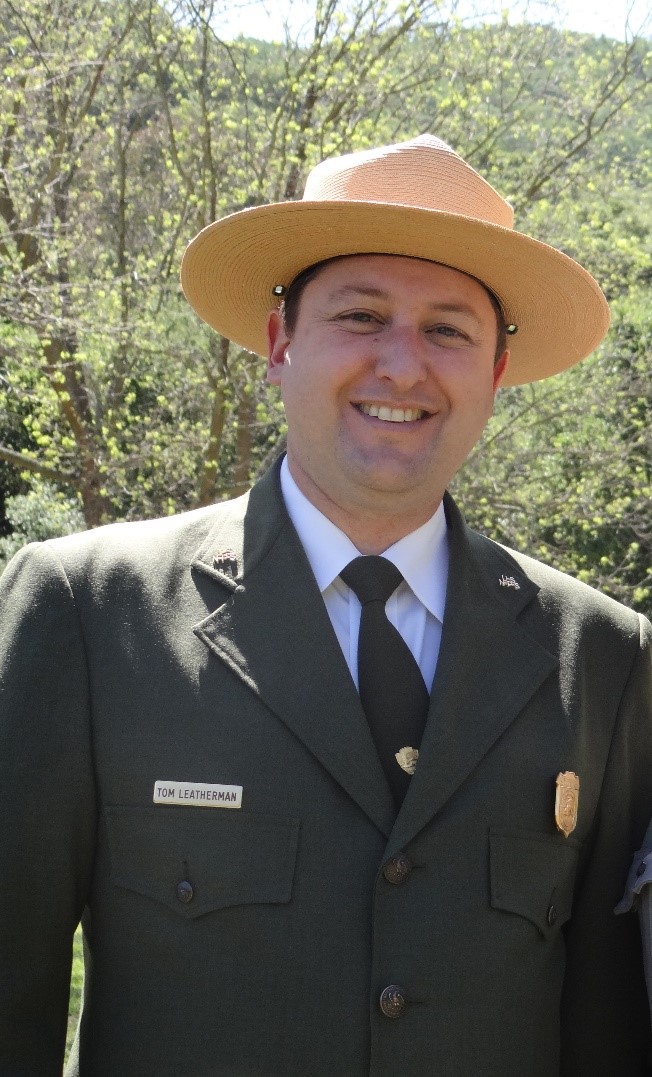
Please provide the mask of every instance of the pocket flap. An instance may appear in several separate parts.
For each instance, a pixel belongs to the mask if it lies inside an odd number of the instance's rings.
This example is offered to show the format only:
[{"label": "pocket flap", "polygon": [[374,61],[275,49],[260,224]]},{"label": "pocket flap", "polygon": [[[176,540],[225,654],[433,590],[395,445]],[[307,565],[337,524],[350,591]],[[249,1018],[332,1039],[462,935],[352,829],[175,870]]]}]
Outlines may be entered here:
[{"label": "pocket flap", "polygon": [[490,828],[490,859],[491,903],[493,908],[519,915],[527,919],[537,927],[543,936],[547,936],[559,929],[571,916],[574,884],[576,874],[579,846],[569,843],[569,839],[526,831]]},{"label": "pocket flap", "polygon": [[257,813],[208,811],[197,808],[109,806],[106,812],[113,883],[162,903],[184,917],[193,918],[229,906],[259,903],[287,903],[291,896],[298,841],[299,819]]}]

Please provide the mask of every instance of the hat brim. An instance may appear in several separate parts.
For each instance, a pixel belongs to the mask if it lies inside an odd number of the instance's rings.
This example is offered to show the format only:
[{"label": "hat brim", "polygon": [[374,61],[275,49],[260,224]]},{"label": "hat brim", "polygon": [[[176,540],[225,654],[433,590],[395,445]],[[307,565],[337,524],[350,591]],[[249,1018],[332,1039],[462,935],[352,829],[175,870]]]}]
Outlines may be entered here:
[{"label": "hat brim", "polygon": [[610,319],[608,304],[595,279],[574,260],[545,244],[513,230],[460,215],[385,203],[342,201],[293,201],[257,207],[235,213],[206,227],[189,243],[182,262],[181,281],[184,294],[197,314],[217,331],[245,349],[266,356],[266,315],[278,302],[272,291],[275,285],[288,285],[300,271],[315,263],[337,256],[374,253],[402,255],[442,263],[483,281],[499,299],[507,322],[519,327],[508,339],[511,358],[504,384],[511,385],[539,380],[567,369],[594,350],[606,334]]}]

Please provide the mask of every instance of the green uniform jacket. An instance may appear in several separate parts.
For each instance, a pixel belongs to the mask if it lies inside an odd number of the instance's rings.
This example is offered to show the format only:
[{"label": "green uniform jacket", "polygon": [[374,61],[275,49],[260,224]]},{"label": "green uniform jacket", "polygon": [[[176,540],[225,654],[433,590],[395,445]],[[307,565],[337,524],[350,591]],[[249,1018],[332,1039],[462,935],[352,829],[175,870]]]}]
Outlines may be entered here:
[{"label": "green uniform jacket", "polygon": [[[447,503],[451,555],[444,631],[429,716],[415,775],[398,818],[351,678],[272,471],[246,498],[163,521],[115,526],[27,548],[4,574],[0,604],[0,1077],[47,1077],[61,1073],[73,931],[83,915],[87,965],[84,1016],[70,1072],[87,1077],[404,1077],[624,1077],[643,1074],[649,1024],[635,915],[614,917],[632,855],[652,813],[650,626],[641,617],[575,582],[468,531],[452,501]],[[241,808],[154,804],[154,788],[181,782],[241,786]],[[566,838],[555,826],[555,778],[570,770],[580,778],[577,828]],[[378,996],[391,984],[399,985],[407,1003],[396,1019],[382,1013]]]}]

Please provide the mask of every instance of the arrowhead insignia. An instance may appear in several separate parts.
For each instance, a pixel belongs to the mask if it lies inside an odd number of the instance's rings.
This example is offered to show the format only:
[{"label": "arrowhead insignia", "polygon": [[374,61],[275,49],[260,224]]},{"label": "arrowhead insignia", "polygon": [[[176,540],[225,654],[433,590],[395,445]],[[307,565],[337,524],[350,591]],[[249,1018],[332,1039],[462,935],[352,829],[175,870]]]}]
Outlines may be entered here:
[{"label": "arrowhead insignia", "polygon": [[402,748],[399,752],[395,753],[395,757],[399,765],[404,772],[410,775],[414,774],[419,756],[419,751],[411,747],[407,746]]}]

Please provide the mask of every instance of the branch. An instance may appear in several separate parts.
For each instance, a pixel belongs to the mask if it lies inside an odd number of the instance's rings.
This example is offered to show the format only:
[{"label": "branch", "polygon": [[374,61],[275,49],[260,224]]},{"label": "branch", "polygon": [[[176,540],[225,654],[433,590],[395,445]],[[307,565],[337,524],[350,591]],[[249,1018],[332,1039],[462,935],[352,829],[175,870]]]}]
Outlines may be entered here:
[{"label": "branch", "polygon": [[[639,42],[635,39],[625,49],[622,60],[615,61],[621,65],[613,70],[602,87],[597,102],[585,118],[581,127],[566,142],[561,148],[563,155],[543,173],[534,179],[525,193],[524,200],[526,205],[537,196],[542,188],[568,161],[577,157],[599,135],[605,130],[613,119],[642,91],[648,89],[652,81],[652,75],[645,74],[631,89],[625,91],[620,99],[617,94],[631,73],[631,61]],[[608,109],[600,120],[598,112]]]},{"label": "branch", "polygon": [[27,456],[15,451],[0,443],[0,459],[21,470],[26,470],[34,472],[44,477],[63,484],[75,485],[75,475],[71,472],[63,472],[45,465],[33,457]]},{"label": "branch", "polygon": [[[197,500],[197,506],[209,505],[214,498],[214,494],[226,415],[224,391],[218,387],[215,391],[212,405],[209,437],[201,470]],[[226,346],[228,350],[228,340]]]}]

